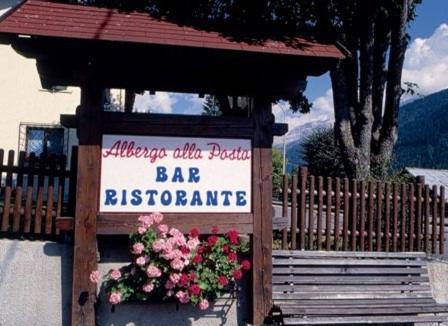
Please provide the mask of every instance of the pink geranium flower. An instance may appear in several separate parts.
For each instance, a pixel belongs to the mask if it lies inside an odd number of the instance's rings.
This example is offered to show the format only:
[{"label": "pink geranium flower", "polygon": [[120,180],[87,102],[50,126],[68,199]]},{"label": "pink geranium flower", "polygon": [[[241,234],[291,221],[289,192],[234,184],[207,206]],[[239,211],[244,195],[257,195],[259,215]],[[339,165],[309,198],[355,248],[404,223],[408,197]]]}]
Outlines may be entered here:
[{"label": "pink geranium flower", "polygon": [[184,263],[181,259],[177,258],[176,258],[171,261],[170,265],[173,269],[181,271],[184,267],[185,264]]},{"label": "pink geranium flower", "polygon": [[203,299],[199,304],[199,308],[200,310],[204,310],[208,309],[209,305],[209,303],[207,299]]},{"label": "pink geranium flower", "polygon": [[93,283],[98,283],[100,281],[101,277],[101,275],[99,271],[97,270],[93,271],[92,271],[89,277],[90,281]]},{"label": "pink geranium flower", "polygon": [[145,246],[141,243],[135,243],[132,248],[133,248],[133,253],[136,254],[141,254],[145,248]]},{"label": "pink geranium flower", "polygon": [[183,232],[182,234],[178,229],[174,228],[171,228],[171,230],[169,232],[170,235],[174,237],[178,237],[183,236]]},{"label": "pink geranium flower", "polygon": [[165,249],[166,248],[166,244],[164,240],[162,239],[158,239],[153,243],[152,248],[155,252],[159,252]]},{"label": "pink geranium flower", "polygon": [[166,234],[169,230],[169,229],[168,225],[164,224],[160,224],[158,227],[159,232],[163,233],[161,234]]},{"label": "pink geranium flower", "polygon": [[144,234],[147,230],[147,228],[143,226],[139,226],[138,228],[138,232],[140,235]]},{"label": "pink geranium flower", "polygon": [[191,250],[195,250],[198,246],[200,243],[200,242],[198,238],[194,238],[189,240],[188,239],[186,246]]},{"label": "pink geranium flower", "polygon": [[141,256],[136,259],[136,264],[139,266],[144,266],[146,262],[146,261],[145,257]]},{"label": "pink geranium flower", "polygon": [[117,280],[120,279],[120,278],[122,275],[120,271],[116,269],[115,269],[111,271],[110,276],[113,280]]},{"label": "pink geranium flower", "polygon": [[175,285],[172,281],[168,280],[167,281],[165,284],[165,288],[169,290],[169,289],[173,289],[175,286]]},{"label": "pink geranium flower", "polygon": [[154,222],[154,223],[158,224],[162,222],[163,218],[163,214],[159,212],[155,212],[150,215]]},{"label": "pink geranium flower", "polygon": [[181,303],[188,303],[190,300],[190,298],[187,292],[182,291],[178,291],[176,294],[176,296]]},{"label": "pink geranium flower", "polygon": [[153,278],[160,277],[161,275],[161,270],[157,267],[153,265],[149,265],[146,271],[147,276]]},{"label": "pink geranium flower", "polygon": [[154,219],[153,219],[152,215],[143,215],[139,217],[138,220],[140,222],[141,226],[148,228],[149,227],[154,223]]},{"label": "pink geranium flower", "polygon": [[148,282],[143,285],[142,290],[147,293],[150,293],[154,288],[154,284],[150,282]]},{"label": "pink geranium flower", "polygon": [[169,277],[170,280],[175,284],[177,284],[179,282],[181,275],[180,273],[171,273]]},{"label": "pink geranium flower", "polygon": [[109,302],[114,305],[120,303],[121,301],[121,293],[119,292],[112,292],[109,296]]}]

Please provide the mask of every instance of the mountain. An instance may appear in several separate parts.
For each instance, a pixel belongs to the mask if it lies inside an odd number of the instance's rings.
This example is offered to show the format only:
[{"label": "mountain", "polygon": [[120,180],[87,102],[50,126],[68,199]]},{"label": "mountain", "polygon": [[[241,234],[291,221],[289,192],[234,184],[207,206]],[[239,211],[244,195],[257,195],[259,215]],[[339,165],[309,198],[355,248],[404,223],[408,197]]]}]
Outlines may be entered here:
[{"label": "mountain", "polygon": [[402,106],[399,113],[399,135],[395,150],[396,164],[396,168],[411,167],[448,169],[448,89],[430,95]]},{"label": "mountain", "polygon": [[[302,141],[308,137],[312,132],[321,128],[331,127],[333,124],[333,122],[329,120],[318,120],[305,123],[295,127],[288,132],[285,137],[286,145],[286,154],[287,162],[286,171],[291,172],[296,166],[304,164],[303,160],[302,151]],[[283,150],[283,139],[284,138],[280,137],[275,140],[274,147]]]}]

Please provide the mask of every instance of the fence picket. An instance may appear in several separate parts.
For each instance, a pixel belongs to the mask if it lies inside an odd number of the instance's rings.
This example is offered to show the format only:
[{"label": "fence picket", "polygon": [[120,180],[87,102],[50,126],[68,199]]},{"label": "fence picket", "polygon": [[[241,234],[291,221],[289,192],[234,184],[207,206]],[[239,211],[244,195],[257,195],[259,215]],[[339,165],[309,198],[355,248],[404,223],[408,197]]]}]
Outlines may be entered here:
[{"label": "fence picket", "polygon": [[297,238],[296,240],[297,234],[297,188],[298,180],[297,175],[293,175],[292,178],[292,190],[291,194],[292,198],[291,205],[291,249],[294,249],[293,250],[297,248]]},{"label": "fence picket", "polygon": [[410,186],[409,195],[410,193],[409,202],[409,238],[408,236],[409,242],[409,251],[413,252],[414,247],[415,237],[414,233],[415,231],[414,208],[415,210],[415,191],[414,184],[411,183]]},{"label": "fence picket", "polygon": [[5,183],[5,192],[3,206],[3,213],[1,227],[1,231],[5,232],[10,230],[10,210],[12,191],[12,169],[14,162],[14,151],[10,150],[8,153],[7,167]]},{"label": "fence picket", "polygon": [[309,219],[308,223],[309,223],[308,230],[309,244],[309,248],[307,249],[312,250],[313,248],[314,236],[314,226],[315,222],[314,217],[315,194],[315,178],[314,176],[310,176],[310,180],[309,201],[309,214],[308,212]]},{"label": "fence picket", "polygon": [[400,246],[401,251],[405,251],[406,247],[406,209],[407,193],[407,189],[406,184],[403,183],[401,186],[401,220],[400,225],[401,229],[400,236],[400,240],[401,248]]},{"label": "fence picket", "polygon": [[425,208],[424,217],[425,221],[424,232],[424,248],[425,252],[429,253],[430,249],[429,225],[430,213],[430,190],[428,185],[425,185],[425,191],[424,198]]},{"label": "fence picket", "polygon": [[368,184],[368,251],[373,251],[373,239],[374,225],[373,221],[374,213],[374,186],[373,182],[369,181]]},{"label": "fence picket", "polygon": [[432,220],[431,218],[432,226],[432,230],[431,235],[432,239],[431,252],[436,255],[437,241],[437,234],[438,236],[437,229],[438,208],[438,203],[437,205],[438,199],[438,194],[437,187],[435,184],[432,189],[432,199],[431,197],[432,203]]},{"label": "fence picket", "polygon": [[48,181],[47,195],[46,202],[45,228],[45,232],[46,234],[50,234],[52,233],[53,223],[53,214],[54,190],[54,186],[55,170],[57,166],[55,161],[51,161],[49,166]]},{"label": "fence picket", "polygon": [[393,251],[396,252],[398,248],[398,200],[399,184],[394,184],[393,187],[393,232],[392,239]]},{"label": "fence picket", "polygon": [[330,252],[331,246],[331,217],[332,197],[332,179],[329,177],[327,177],[326,200],[326,227],[325,225],[326,231],[326,250]]},{"label": "fence picket", "polygon": [[[289,180],[287,175],[283,175],[283,183],[282,204],[282,217],[286,217],[290,220],[289,214],[288,211],[288,200]],[[282,231],[282,249],[285,249],[284,250],[288,249],[288,227],[286,226]]]},{"label": "fence picket", "polygon": [[422,240],[422,199],[423,191],[422,193],[423,188],[423,184],[419,183],[418,185],[417,183],[417,188],[416,209],[416,217],[417,223],[416,246],[416,250],[421,252],[422,248],[421,244]]},{"label": "fence picket", "polygon": [[42,231],[42,215],[43,203],[44,181],[44,176],[45,168],[43,160],[39,158],[37,161],[39,166],[38,171],[38,178],[36,206],[34,217],[35,218],[34,231],[35,234],[40,234]]},{"label": "fence picket", "polygon": [[33,173],[36,161],[36,158],[33,152],[28,159],[28,169],[29,173],[27,179],[26,195],[25,204],[25,208],[24,229],[24,233],[28,233],[31,231],[32,217],[33,196],[34,182],[34,173]]},{"label": "fence picket", "polygon": [[76,184],[75,180],[77,180],[77,176],[78,156],[78,147],[72,147],[72,151],[70,163],[69,187],[68,196],[70,199],[68,202],[68,212],[71,216],[75,216],[76,198]]},{"label": "fence picket", "polygon": [[334,240],[335,246],[334,250],[338,250],[339,245],[340,227],[340,218],[339,220],[340,214],[341,202],[340,193],[341,189],[340,188],[340,178],[337,177],[335,180],[335,217]]},{"label": "fence picket", "polygon": [[[57,171],[58,180],[57,199],[56,217],[61,217],[62,211],[62,204],[64,199],[65,181],[65,177],[64,173],[66,165],[66,158],[67,157],[63,156],[60,162],[59,167]],[[58,234],[60,233],[60,229],[56,228],[54,233]]]},{"label": "fence picket", "polygon": [[440,209],[439,230],[439,253],[440,255],[444,255],[444,251],[445,231],[445,205],[446,207],[445,198],[445,187],[441,185],[440,190]]},{"label": "fence picket", "polygon": [[22,198],[23,188],[23,171],[25,156],[25,152],[21,151],[18,158],[18,170],[16,184],[16,193],[14,205],[13,226],[13,232],[19,232],[21,223]]},{"label": "fence picket", "polygon": [[299,217],[300,225],[299,223],[300,228],[299,249],[304,250],[305,248],[305,244],[306,212],[306,195],[307,173],[307,168],[302,166],[299,170],[300,178],[300,198]]},{"label": "fence picket", "polygon": [[317,223],[317,249],[320,250],[322,249],[322,222],[323,202],[323,177],[319,176],[318,179],[318,202]]},{"label": "fence picket", "polygon": [[385,251],[388,252],[390,251],[390,220],[391,200],[391,191],[390,184],[386,182],[385,189],[385,239]]},{"label": "fence picket", "polygon": [[351,248],[354,252],[356,250],[356,246],[357,226],[357,196],[358,192],[357,187],[357,182],[356,180],[352,180],[351,199],[351,217],[352,215],[351,222],[351,227],[352,225],[351,232]]},{"label": "fence picket", "polygon": [[378,252],[382,250],[382,207],[383,193],[382,184],[379,182],[377,182],[377,208],[376,221],[377,225],[376,232],[376,248]]},{"label": "fence picket", "polygon": [[348,178],[344,178],[344,194],[343,192],[344,200],[344,211],[343,232],[343,250],[346,251],[348,250],[348,233],[349,213],[349,182]]},{"label": "fence picket", "polygon": [[360,250],[363,251],[365,250],[365,223],[366,203],[366,197],[365,199],[366,191],[366,187],[365,182],[363,179],[360,184]]}]

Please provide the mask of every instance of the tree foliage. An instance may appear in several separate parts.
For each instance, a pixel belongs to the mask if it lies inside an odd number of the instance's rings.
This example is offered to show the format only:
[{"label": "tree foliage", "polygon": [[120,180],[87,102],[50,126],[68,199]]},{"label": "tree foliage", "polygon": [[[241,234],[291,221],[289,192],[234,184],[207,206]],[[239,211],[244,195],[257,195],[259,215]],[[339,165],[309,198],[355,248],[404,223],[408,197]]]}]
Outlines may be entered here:
[{"label": "tree foliage", "polygon": [[311,134],[303,141],[302,146],[303,158],[308,167],[310,174],[317,176],[344,177],[345,176],[342,156],[340,149],[337,145],[335,140],[333,128],[321,128],[323,129],[318,129]]},{"label": "tree foliage", "polygon": [[272,152],[272,167],[273,171],[272,176],[273,190],[274,194],[279,192],[280,189],[282,184],[283,166],[283,156],[282,152],[278,149],[274,148]]}]

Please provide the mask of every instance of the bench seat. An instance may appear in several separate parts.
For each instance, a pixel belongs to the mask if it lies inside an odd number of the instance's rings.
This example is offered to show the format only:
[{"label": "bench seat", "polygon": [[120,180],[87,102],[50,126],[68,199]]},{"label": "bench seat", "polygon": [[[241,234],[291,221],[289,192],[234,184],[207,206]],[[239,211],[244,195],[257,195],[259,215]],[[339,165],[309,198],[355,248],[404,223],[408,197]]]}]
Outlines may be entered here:
[{"label": "bench seat", "polygon": [[433,299],[430,287],[425,253],[338,252],[295,251],[273,250],[273,318],[279,318],[284,325],[320,325],[363,324],[405,324],[421,322],[436,323],[447,321],[448,305],[439,304]]}]

